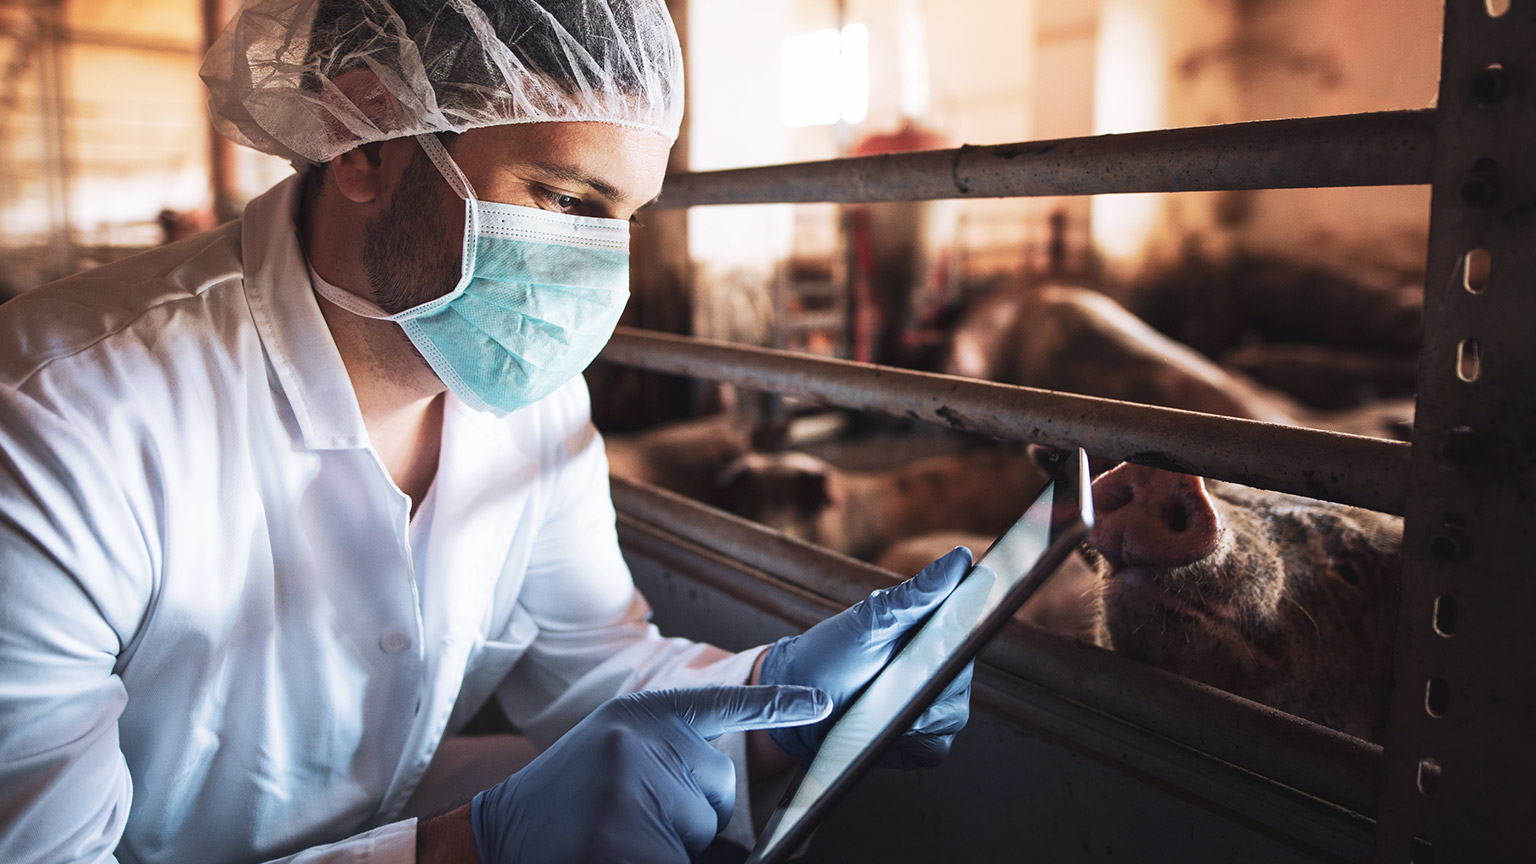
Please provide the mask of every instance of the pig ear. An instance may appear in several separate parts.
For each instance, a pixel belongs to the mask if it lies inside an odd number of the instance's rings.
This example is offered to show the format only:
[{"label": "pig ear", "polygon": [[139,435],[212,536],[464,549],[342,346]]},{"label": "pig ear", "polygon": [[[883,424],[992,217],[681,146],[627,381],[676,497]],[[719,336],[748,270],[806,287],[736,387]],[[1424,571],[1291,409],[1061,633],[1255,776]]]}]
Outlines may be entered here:
[{"label": "pig ear", "polygon": [[749,462],[746,457],[739,457],[717,473],[716,479],[716,488],[721,491],[731,491],[738,485],[746,482],[746,478],[750,476],[752,472]]},{"label": "pig ear", "polygon": [[804,513],[817,513],[829,506],[837,503],[836,496],[832,493],[828,472],[801,468],[795,474],[795,489],[797,508]]},{"label": "pig ear", "polygon": [[753,449],[768,452],[779,452],[785,450],[789,443],[791,422],[789,417],[785,416],[760,422],[752,431],[750,436]]}]

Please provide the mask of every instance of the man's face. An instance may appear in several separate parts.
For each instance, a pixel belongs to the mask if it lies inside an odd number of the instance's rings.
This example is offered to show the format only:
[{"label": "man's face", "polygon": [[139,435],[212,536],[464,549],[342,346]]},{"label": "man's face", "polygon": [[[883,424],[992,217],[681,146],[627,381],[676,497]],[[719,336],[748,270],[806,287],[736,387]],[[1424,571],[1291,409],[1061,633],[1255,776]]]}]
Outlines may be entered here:
[{"label": "man's face", "polygon": [[[627,219],[659,193],[671,144],[658,133],[596,122],[510,124],[471,130],[457,137],[448,149],[481,200],[591,217]],[[464,204],[416,144],[413,155],[394,184],[386,210],[365,225],[364,265],[378,305],[392,314],[446,294],[460,279]]]}]

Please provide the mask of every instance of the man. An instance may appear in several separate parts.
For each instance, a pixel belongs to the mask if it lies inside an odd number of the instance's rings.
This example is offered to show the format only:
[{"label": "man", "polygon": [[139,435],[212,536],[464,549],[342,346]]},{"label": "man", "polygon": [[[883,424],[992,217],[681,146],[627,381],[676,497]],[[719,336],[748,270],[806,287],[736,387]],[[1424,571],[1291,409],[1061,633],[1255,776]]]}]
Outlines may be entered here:
[{"label": "man", "polygon": [[[609,336],[627,293],[627,219],[657,194],[682,109],[678,42],[660,0],[397,0],[257,0],[239,12],[204,64],[212,112],[225,134],[308,167],[252,202],[239,223],[31,292],[0,311],[0,861],[413,861],[685,861],[723,830],[746,843],[753,827],[737,793],[813,753],[828,722],[967,569],[964,549],[794,639],[739,654],[658,635],[618,553],[604,459],[579,373]],[[410,818],[425,789],[456,771],[444,742],[491,696],[541,752],[475,750],[486,780],[458,790],[464,805],[426,819]],[[968,673],[908,733],[900,762],[931,765],[966,719]]]}]

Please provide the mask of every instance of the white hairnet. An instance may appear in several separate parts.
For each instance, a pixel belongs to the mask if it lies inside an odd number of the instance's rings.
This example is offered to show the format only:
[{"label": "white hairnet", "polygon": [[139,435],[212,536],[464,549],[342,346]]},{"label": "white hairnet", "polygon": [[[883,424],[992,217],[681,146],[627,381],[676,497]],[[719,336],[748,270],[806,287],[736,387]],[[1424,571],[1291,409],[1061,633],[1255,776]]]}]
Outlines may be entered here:
[{"label": "white hairnet", "polygon": [[656,131],[675,141],[683,112],[682,60],[678,39],[663,0],[247,0],[209,50],[200,73],[209,90],[209,110],[217,131],[239,143],[298,162],[324,162],[363,143],[429,132],[460,131],[492,125],[554,121],[597,121]]}]

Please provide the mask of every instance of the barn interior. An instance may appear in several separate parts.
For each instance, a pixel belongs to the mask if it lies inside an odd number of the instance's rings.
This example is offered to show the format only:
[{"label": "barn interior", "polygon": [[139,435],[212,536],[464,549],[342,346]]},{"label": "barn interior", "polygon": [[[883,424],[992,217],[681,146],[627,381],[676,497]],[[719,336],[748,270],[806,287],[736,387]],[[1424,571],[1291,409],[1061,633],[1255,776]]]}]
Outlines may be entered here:
[{"label": "barn interior", "polygon": [[[796,631],[964,542],[979,554],[1045,484],[1041,465],[1079,443],[1093,460],[1102,533],[980,657],[971,723],[941,768],[866,777],[818,830],[804,861],[1520,861],[1523,819],[1536,814],[1535,643],[1527,628],[1536,598],[1516,544],[1536,518],[1529,266],[1536,135],[1536,3],[1498,0],[667,0],[683,45],[689,96],[662,195],[631,230],[631,297],[611,348],[586,371],[594,420],[608,444],[621,544],[662,631],[739,650]],[[0,299],[221,225],[294,167],[221,138],[209,125],[198,65],[236,0],[0,0]],[[1158,540],[1125,539],[1153,522]]]}]

